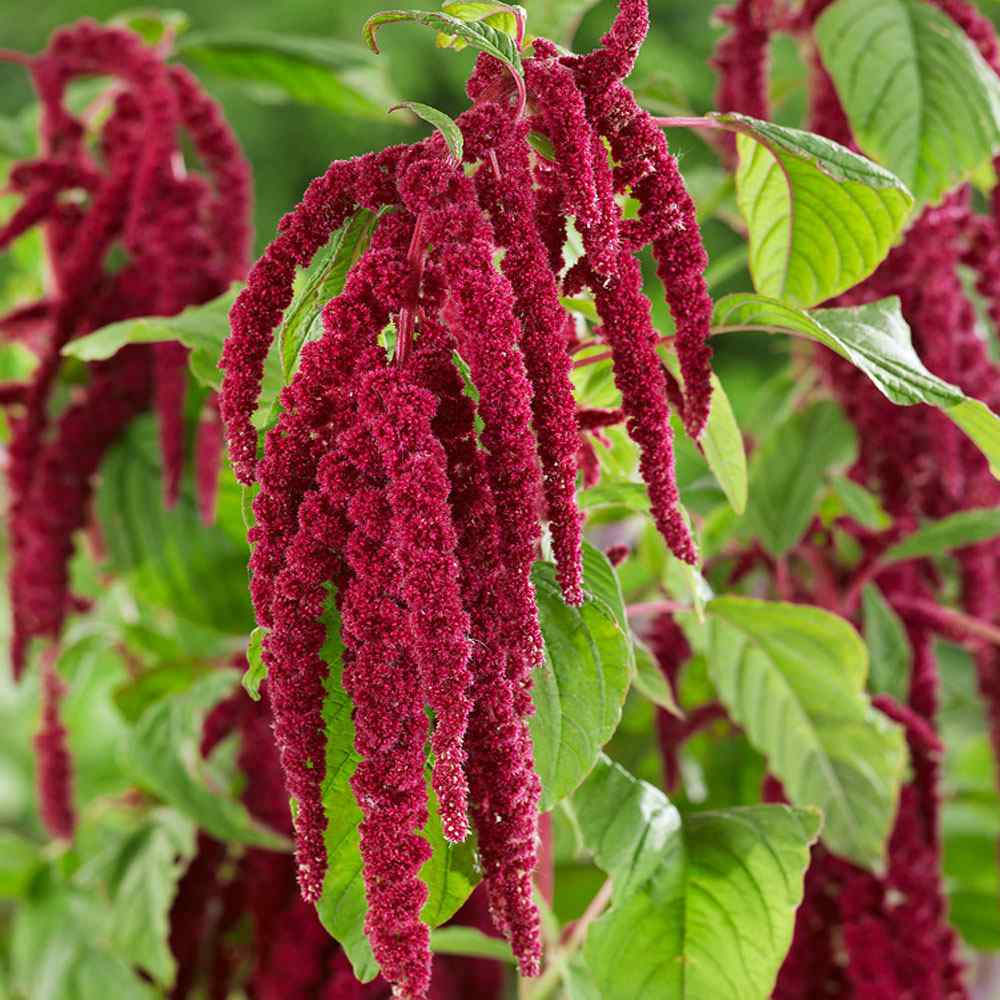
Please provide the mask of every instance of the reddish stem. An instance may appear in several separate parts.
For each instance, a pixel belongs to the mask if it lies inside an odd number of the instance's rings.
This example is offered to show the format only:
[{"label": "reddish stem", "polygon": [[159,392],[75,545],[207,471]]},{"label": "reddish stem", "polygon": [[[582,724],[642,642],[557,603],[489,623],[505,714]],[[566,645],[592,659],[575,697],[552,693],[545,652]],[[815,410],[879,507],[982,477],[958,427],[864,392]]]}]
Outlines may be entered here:
[{"label": "reddish stem", "polygon": [[9,62],[24,66],[30,68],[34,61],[33,57],[15,50],[7,49],[0,49],[0,61]]},{"label": "reddish stem", "polygon": [[[397,365],[404,365],[411,352],[415,325],[416,303],[403,307],[400,311],[397,332],[395,359]],[[407,257],[408,263],[417,276],[416,287],[416,296],[419,296],[419,289],[424,266],[423,231],[423,219],[418,215],[413,231]]]},{"label": "reddish stem", "polygon": [[661,127],[680,127],[703,128],[719,130],[735,130],[729,125],[707,117],[685,116],[672,116],[670,117],[653,117],[652,122]]}]

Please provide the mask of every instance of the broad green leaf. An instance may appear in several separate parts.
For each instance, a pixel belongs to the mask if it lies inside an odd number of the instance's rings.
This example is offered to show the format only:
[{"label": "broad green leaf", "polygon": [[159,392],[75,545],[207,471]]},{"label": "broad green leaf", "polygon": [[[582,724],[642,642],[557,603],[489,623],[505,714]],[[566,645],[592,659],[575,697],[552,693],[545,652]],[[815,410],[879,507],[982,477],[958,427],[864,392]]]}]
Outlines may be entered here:
[{"label": "broad green leaf", "polygon": [[[967,693],[975,708],[966,717],[949,723],[943,735],[950,752],[946,759],[945,779],[947,792],[942,813],[943,868],[949,895],[949,921],[971,947],[981,951],[1000,951],[1000,871],[998,867],[996,846],[1000,833],[1000,802],[996,790],[996,768],[978,693],[971,690]],[[966,663],[964,672],[973,687],[971,664]],[[962,733],[953,732],[958,725]]]},{"label": "broad green leaf", "polygon": [[888,563],[911,559],[944,555],[954,550],[992,539],[1000,535],[1000,507],[966,510],[926,524],[885,552],[881,561]]},{"label": "broad green leaf", "polygon": [[203,722],[210,710],[233,691],[238,679],[234,670],[216,670],[187,690],[154,703],[133,727],[122,748],[122,761],[137,783],[180,811],[217,839],[281,850],[289,848],[286,840],[253,820],[244,806],[230,795],[228,788],[221,787],[209,761],[202,758],[200,748]]},{"label": "broad green leaf", "polygon": [[670,686],[649,650],[638,641],[635,645],[636,673],[633,683],[634,688],[655,705],[676,716],[683,717]]},{"label": "broad green leaf", "polygon": [[492,937],[473,927],[455,925],[434,930],[431,935],[431,951],[437,954],[471,957],[481,957],[493,959],[510,964],[516,964],[509,945],[505,940]]},{"label": "broad green leaf", "polygon": [[871,668],[868,687],[873,694],[890,694],[898,703],[906,703],[910,686],[911,649],[903,622],[885,599],[880,589],[875,584],[868,584],[862,592],[863,631],[869,654]]},{"label": "broad green leaf", "polygon": [[832,487],[834,494],[839,501],[844,513],[860,524],[873,530],[885,530],[891,523],[891,519],[882,506],[879,498],[862,486],[845,476],[835,476],[832,480]]},{"label": "broad green leaf", "polygon": [[[317,904],[318,917],[332,936],[338,940],[351,962],[356,977],[364,983],[374,979],[379,970],[364,932],[364,919],[367,912],[358,827],[362,816],[349,783],[359,759],[354,747],[353,706],[342,685],[343,655],[339,615],[331,598],[326,611],[327,640],[321,654],[329,668],[323,712],[327,735],[326,772],[323,784],[323,801],[328,823],[325,838],[328,866],[321,899]],[[473,840],[455,846],[444,839],[432,791],[429,787],[430,817],[423,834],[434,852],[420,873],[430,892],[421,917],[432,929],[449,920],[466,900],[479,880]]]},{"label": "broad green leaf", "polygon": [[376,36],[378,29],[387,23],[402,22],[412,22],[436,29],[441,34],[455,37],[478,50],[485,52],[504,63],[519,80],[523,75],[520,53],[516,40],[511,34],[497,28],[486,21],[466,21],[442,11],[396,10],[387,10],[377,13],[369,18],[363,29],[364,40],[374,53],[379,52]]},{"label": "broad green leaf", "polygon": [[836,0],[816,22],[815,36],[824,65],[831,75],[860,148],[898,175],[920,201],[938,202],[945,193],[987,166],[1000,145],[1000,83],[973,43],[948,17],[921,0]]},{"label": "broad green leaf", "polygon": [[393,100],[380,68],[360,46],[329,39],[252,31],[219,31],[186,35],[177,49],[179,57],[202,71],[250,87],[254,95],[267,100],[288,100],[324,108],[338,114],[382,121],[385,106]]},{"label": "broad green leaf", "polygon": [[263,642],[268,629],[258,626],[250,635],[247,651],[247,668],[242,677],[242,685],[253,701],[260,701],[260,686],[267,676],[267,667],[263,660],[262,653]]},{"label": "broad green leaf", "polygon": [[872,273],[900,235],[913,203],[912,196],[894,174],[837,144],[812,134],[732,113],[712,117],[737,133],[738,164],[736,179],[738,204],[750,233],[750,269],[757,292],[803,307],[810,307],[848,289]]},{"label": "broad green leaf", "polygon": [[[528,134],[527,139],[529,143],[536,153],[545,159],[551,162],[557,162],[557,155],[554,146],[549,138],[541,133],[532,131]],[[588,314],[588,318],[597,319],[596,309],[591,302]]]},{"label": "broad green leaf", "polygon": [[191,307],[172,317],[149,316],[126,320],[111,324],[70,342],[63,349],[63,355],[90,362],[107,360],[128,344],[142,344],[178,341],[192,350],[191,369],[201,383],[216,390],[221,387],[221,373],[217,367],[222,344],[229,334],[229,312],[239,292],[239,285],[234,285],[227,292],[205,304]]},{"label": "broad green leaf", "polygon": [[[711,376],[712,390],[712,405],[705,429],[697,442],[709,467],[736,513],[743,514],[746,508],[748,488],[746,454],[742,435],[728,397],[718,377],[713,372]],[[664,363],[676,379],[680,377],[680,368],[676,353],[668,352],[663,355]]]},{"label": "broad green leaf", "polygon": [[865,694],[869,658],[864,644],[850,623],[820,608],[726,596],[709,604],[712,628],[709,673],[723,703],[757,749],[767,756],[770,769],[780,780],[794,805],[820,807],[825,821],[823,840],[831,850],[869,869],[878,871],[883,865],[886,842],[893,822],[907,758],[903,732],[871,706]]},{"label": "broad green leaf", "polygon": [[801,336],[823,344],[858,367],[888,399],[899,405],[925,403],[940,407],[970,438],[989,460],[994,475],[1000,479],[1000,418],[980,401],[965,397],[961,389],[937,377],[924,366],[913,347],[909,328],[901,312],[898,298],[891,297],[858,307],[805,311],[767,297],[739,293],[722,298],[716,305],[712,323],[718,332],[752,330]]},{"label": "broad green leaf", "polygon": [[24,895],[32,880],[43,864],[42,845],[32,841],[11,830],[0,830],[0,900],[12,900]]},{"label": "broad green leaf", "polygon": [[30,157],[34,150],[34,141],[29,123],[25,115],[14,117],[0,116],[0,157],[12,160],[18,160]]},{"label": "broad green leaf", "polygon": [[[444,12],[465,22],[482,22],[505,34],[516,38],[526,22],[527,14],[523,7],[494,0],[445,0],[441,6]],[[460,37],[439,32],[437,41],[438,47],[461,49],[465,48],[469,42]]]},{"label": "broad green leaf", "polygon": [[149,45],[159,45],[166,39],[174,39],[187,30],[190,22],[187,14],[179,9],[136,8],[124,11],[116,15],[109,23],[122,26],[138,34]]},{"label": "broad green leaf", "polygon": [[401,108],[406,108],[420,118],[432,125],[442,136],[454,161],[459,164],[462,162],[464,147],[464,137],[455,120],[443,112],[431,106],[415,101],[402,101],[389,110],[391,111]]},{"label": "broad green leaf", "polygon": [[771,432],[756,451],[751,464],[749,516],[751,525],[768,551],[777,556],[785,554],[799,542],[816,512],[829,469],[841,469],[851,464],[856,454],[857,445],[855,431],[835,403],[822,401],[794,414]]},{"label": "broad green leaf", "polygon": [[38,366],[39,360],[35,353],[20,343],[12,341],[0,345],[0,383],[26,381]]},{"label": "broad green leaf", "polygon": [[200,517],[192,483],[185,479],[178,503],[171,511],[163,508],[160,475],[160,456],[154,419],[149,414],[134,421],[104,460],[95,499],[95,509],[106,545],[108,566],[120,574],[127,574],[130,589],[144,605],[168,609],[180,618],[232,636],[244,636],[255,626],[246,586],[247,544],[219,527],[206,527]]},{"label": "broad green leaf", "polygon": [[746,454],[741,432],[728,397],[717,376],[712,374],[713,391],[711,411],[704,432],[699,441],[710,469],[716,477],[734,511],[739,515],[745,512],[748,496],[748,479]]},{"label": "broad green leaf", "polygon": [[604,552],[584,539],[582,546],[582,558],[584,589],[586,593],[592,600],[603,602],[604,606],[611,612],[622,631],[628,633],[628,619],[624,596],[617,572]]},{"label": "broad green leaf", "polygon": [[378,219],[376,214],[365,209],[359,209],[334,235],[311,269],[307,278],[286,312],[278,334],[284,383],[290,382],[295,370],[300,351],[327,302],[341,294],[346,283],[347,275],[367,248]]},{"label": "broad green leaf", "polygon": [[[229,291],[205,304],[190,307],[173,317],[148,316],[117,322],[72,341],[63,348],[64,355],[86,361],[107,360],[128,344],[156,343],[177,341],[190,349],[189,366],[192,374],[201,385],[217,391],[222,387],[222,371],[218,368],[224,342],[230,333],[229,312],[241,287],[234,284]],[[265,362],[263,381],[255,422],[258,426],[267,415],[283,384],[280,361],[277,350],[271,350]]]},{"label": "broad green leaf", "polygon": [[116,1000],[155,1000],[163,994],[143,980],[130,963],[108,950],[106,932],[111,915],[108,906],[94,894],[86,894],[50,884],[43,894],[20,905],[14,913],[9,936],[11,980],[17,1000],[94,1000],[109,998]]},{"label": "broad green leaf", "polygon": [[946,412],[950,419],[965,432],[987,458],[994,478],[1000,479],[1000,418],[979,400],[968,398],[949,408]]},{"label": "broad green leaf", "polygon": [[530,5],[528,27],[530,34],[544,37],[560,44],[570,45],[583,18],[590,9],[596,6],[599,0],[534,0]]},{"label": "broad green leaf", "polygon": [[204,665],[187,660],[172,662],[162,662],[151,669],[142,671],[137,677],[131,677],[114,691],[114,704],[126,722],[135,723],[152,704],[167,696],[184,691],[204,675]]},{"label": "broad green leaf", "polygon": [[628,482],[603,481],[597,485],[581,492],[578,499],[580,508],[586,510],[620,506],[632,511],[644,513],[650,511],[650,500],[645,487],[642,483]]},{"label": "broad green leaf", "polygon": [[536,770],[542,783],[541,811],[547,811],[575,790],[593,766],[603,745],[614,735],[635,668],[634,649],[623,622],[623,613],[608,604],[608,573],[615,577],[604,555],[590,548],[584,575],[585,602],[579,609],[564,604],[553,565],[537,562],[533,572],[545,649],[543,663],[535,669],[533,697],[537,713],[528,720],[534,744]]},{"label": "broad green leaf", "polygon": [[177,972],[176,961],[169,947],[170,913],[179,881],[195,852],[196,829],[191,820],[170,809],[156,809],[137,829],[119,837],[112,837],[105,849],[91,858],[75,879],[83,887],[103,887],[112,903],[105,932],[112,952],[147,972],[158,985],[170,988]]},{"label": "broad green leaf", "polygon": [[648,1000],[767,1000],[792,937],[796,909],[802,900],[804,875],[821,822],[817,811],[770,805],[688,814],[683,818],[660,790],[637,779],[604,757],[573,799],[586,846],[594,853],[596,863],[613,878],[612,908],[590,926],[583,955],[601,996]]}]

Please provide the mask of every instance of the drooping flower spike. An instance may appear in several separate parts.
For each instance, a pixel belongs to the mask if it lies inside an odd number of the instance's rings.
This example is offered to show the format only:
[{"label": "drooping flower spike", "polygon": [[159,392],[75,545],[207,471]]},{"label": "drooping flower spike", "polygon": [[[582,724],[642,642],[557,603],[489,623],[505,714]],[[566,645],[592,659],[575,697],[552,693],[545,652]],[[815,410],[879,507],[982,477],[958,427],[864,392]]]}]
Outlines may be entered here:
[{"label": "drooping flower spike", "polygon": [[[185,70],[167,68],[162,55],[130,32],[86,20],[56,32],[42,54],[24,58],[40,100],[41,156],[13,167],[9,182],[25,199],[0,238],[0,247],[30,223],[42,226],[53,280],[43,302],[16,311],[31,323],[22,327],[25,343],[40,354],[40,363],[24,390],[10,393],[12,432],[9,468],[12,547],[11,593],[14,610],[13,661],[15,673],[22,671],[32,637],[57,639],[70,602],[66,571],[74,532],[86,522],[93,476],[104,453],[131,419],[156,399],[163,445],[165,496],[169,502],[177,496],[183,459],[182,414],[186,352],[175,345],[124,351],[110,361],[92,366],[92,381],[62,415],[50,416],[50,396],[61,367],[60,351],[69,340],[110,322],[145,314],[171,314],[217,295],[245,268],[249,233],[249,170],[236,142],[215,105]],[[75,77],[107,74],[116,80],[115,97],[92,150],[87,124],[68,109],[65,89]],[[179,172],[181,131],[187,128],[208,175]],[[117,241],[130,256],[126,265],[114,274],[106,258]],[[66,199],[59,195],[75,192],[85,197]],[[17,323],[7,329],[19,336]]]},{"label": "drooping flower spike", "polygon": [[[90,365],[90,383],[75,392],[63,412],[52,413],[52,391],[61,370],[61,349],[70,340],[108,323],[145,314],[168,314],[217,295],[244,268],[248,241],[249,169],[216,106],[184,71],[168,72],[161,55],[127,31],[84,21],[55,33],[46,51],[25,60],[40,100],[40,157],[13,166],[9,180],[11,190],[23,196],[22,204],[0,234],[0,250],[34,224],[42,227],[52,281],[42,301],[15,309],[3,322],[4,335],[17,337],[39,355],[39,364],[26,385],[4,387],[12,428],[8,469],[12,557],[10,587],[13,621],[11,660],[16,677],[24,670],[33,638],[58,641],[65,616],[77,605],[70,592],[68,568],[75,534],[89,518],[93,479],[104,456],[131,420],[157,399],[164,452],[165,496],[176,497],[183,459],[181,422],[186,364],[184,349],[128,347],[110,360]],[[51,666],[58,647],[52,644],[43,657],[43,720],[36,742],[42,818],[53,836],[71,838],[75,821],[71,795],[71,758],[58,710],[65,686]],[[116,77],[116,95],[92,150],[85,123],[66,108],[66,87],[75,77],[96,75]],[[190,123],[192,140],[214,178],[214,187],[197,175],[177,175],[181,121]],[[114,274],[107,255],[116,241],[130,254],[127,264]],[[210,191],[227,218],[223,228],[205,204]]]},{"label": "drooping flower spike", "polygon": [[[936,604],[927,568],[918,563],[879,574],[878,584],[907,624],[915,657],[907,706],[879,700],[879,707],[907,729],[914,779],[904,790],[889,850],[889,871],[881,880],[818,848],[808,875],[805,901],[798,917],[795,938],[774,994],[780,1000],[816,995],[817,988],[829,997],[965,997],[954,936],[948,927],[940,874],[941,856],[938,823],[939,746],[934,732],[938,681],[929,627],[956,638],[955,619]],[[923,212],[907,231],[906,238],[870,278],[832,304],[854,305],[898,295],[918,352],[934,373],[997,405],[1000,379],[977,327],[976,313],[963,285],[960,265],[970,266],[991,311],[996,314],[1000,269],[1000,231],[997,227],[998,192],[994,192],[989,216],[975,213],[967,188],[960,188]],[[962,510],[1000,505],[1000,488],[984,460],[944,415],[927,407],[903,416],[854,368],[824,350],[817,356],[831,389],[859,430],[860,453],[853,477],[876,491],[898,525],[915,525],[919,518],[941,518]],[[811,36],[816,20],[832,0],[807,0],[795,17],[779,27],[803,38],[811,47],[810,128],[848,147],[854,146],[849,120]],[[1000,546],[993,540],[956,552],[961,574],[964,613],[987,624],[998,622]],[[736,16],[718,64],[728,76],[721,86],[736,110],[758,115],[759,85],[746,86],[745,66],[724,57],[739,46],[757,45]],[[994,750],[1000,756],[1000,656],[995,646],[963,636],[974,652]],[[992,25],[964,0],[928,0],[962,29],[996,71],[1000,68],[997,40]],[[894,540],[895,528],[865,541],[877,554]]]},{"label": "drooping flower spike", "polygon": [[[628,1],[594,63],[567,61],[541,39],[524,65],[530,123],[522,117],[507,69],[482,56],[468,85],[473,107],[457,120],[464,137],[464,164],[455,163],[441,136],[331,166],[284,220],[231,312],[232,333],[224,349],[221,410],[237,477],[261,487],[254,504],[252,594],[264,641],[276,737],[294,810],[298,877],[306,900],[320,897],[325,867],[322,789],[325,768],[322,712],[327,604],[333,593],[340,614],[345,688],[354,705],[355,743],[360,759],[351,784],[363,816],[360,831],[368,907],[366,931],[385,974],[403,997],[425,997],[429,980],[428,930],[419,919],[427,891],[417,876],[430,851],[421,834],[429,813],[425,752],[432,751],[431,788],[446,839],[462,840],[473,821],[494,925],[509,939],[525,976],[541,969],[540,922],[532,899],[540,789],[525,719],[533,710],[530,678],[544,651],[531,575],[547,519],[565,599],[582,603],[581,516],[574,501],[581,439],[570,376],[577,336],[559,297],[586,283],[594,289],[623,402],[623,410],[603,412],[591,431],[625,419],[640,449],[657,523],[680,558],[694,562],[695,550],[679,507],[665,381],[635,253],[652,243],[677,317],[688,427],[699,434],[708,413],[707,307],[693,208],[658,130],[626,122],[642,140],[646,166],[618,151],[609,163],[602,126],[589,108],[585,81],[626,75],[648,26],[645,3]],[[379,214],[372,241],[349,273],[343,292],[324,308],[324,337],[306,346],[260,458],[252,418],[272,337],[292,299],[295,274],[360,207]],[[564,244],[570,215],[584,239],[585,260],[564,277]],[[615,195],[629,189],[644,206],[637,225],[625,224]],[[533,152],[528,131],[542,131],[557,152],[553,163]],[[455,356],[468,365],[477,400],[466,395]],[[391,324],[396,343],[387,353],[382,334]]]}]

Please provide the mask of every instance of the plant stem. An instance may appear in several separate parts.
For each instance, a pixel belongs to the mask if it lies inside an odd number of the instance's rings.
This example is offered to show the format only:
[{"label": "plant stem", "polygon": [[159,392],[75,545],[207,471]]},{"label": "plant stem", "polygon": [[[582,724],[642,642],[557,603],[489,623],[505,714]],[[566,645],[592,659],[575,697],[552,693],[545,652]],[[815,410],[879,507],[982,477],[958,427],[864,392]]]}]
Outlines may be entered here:
[{"label": "plant stem", "polygon": [[729,126],[713,119],[705,117],[685,116],[674,116],[670,117],[653,117],[652,122],[661,127],[679,127],[702,128],[721,130],[727,130]]},{"label": "plant stem", "polygon": [[[416,305],[406,305],[400,310],[396,344],[395,359],[397,365],[404,365],[412,350]],[[416,293],[419,296],[419,287],[422,276],[424,263],[423,240],[423,223],[422,216],[417,216],[407,256],[409,266],[417,274]]]},{"label": "plant stem", "polygon": [[626,609],[629,616],[639,616],[649,614],[657,614],[662,612],[677,613],[688,613],[694,611],[691,607],[680,603],[668,600],[630,604]]},{"label": "plant stem", "polygon": [[546,1000],[561,980],[569,962],[582,946],[590,926],[604,911],[611,899],[613,891],[613,884],[610,878],[604,883],[588,905],[584,913],[573,926],[565,943],[551,958],[543,975],[530,986],[524,994],[524,1000]]},{"label": "plant stem", "polygon": [[16,50],[6,49],[0,49],[0,61],[18,64],[26,67],[30,67],[33,61],[32,57]]}]

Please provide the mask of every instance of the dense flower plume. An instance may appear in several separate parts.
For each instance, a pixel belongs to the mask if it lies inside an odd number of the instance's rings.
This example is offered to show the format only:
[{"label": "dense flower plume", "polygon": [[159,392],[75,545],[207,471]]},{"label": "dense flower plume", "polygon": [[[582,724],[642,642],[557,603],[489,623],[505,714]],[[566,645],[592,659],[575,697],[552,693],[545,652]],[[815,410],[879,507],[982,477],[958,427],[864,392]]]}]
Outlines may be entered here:
[{"label": "dense flower plume", "polygon": [[[958,998],[966,995],[942,896],[938,820],[939,745],[935,732],[937,670],[930,642],[932,632],[965,643],[975,655],[995,751],[1000,755],[1000,650],[965,633],[935,601],[933,571],[918,564],[877,574],[878,585],[908,626],[915,661],[907,706],[879,699],[879,707],[906,729],[914,768],[912,783],[905,787],[889,850],[889,870],[879,879],[818,848],[807,879],[806,898],[798,917],[795,939],[774,995],[782,1000],[818,995],[833,996]],[[874,275],[831,304],[854,305],[898,295],[918,352],[932,371],[995,408],[1000,400],[1000,382],[958,268],[969,267],[995,320],[1000,286],[1000,203],[995,192],[989,214],[976,214],[967,188],[961,188],[925,210]],[[876,491],[898,525],[886,534],[858,536],[867,553],[856,573],[871,577],[878,553],[921,518],[939,518],[967,509],[1000,505],[1000,488],[982,456],[945,416],[931,407],[903,411],[891,404],[851,365],[823,350],[819,357],[831,388],[859,430],[860,454],[853,476]],[[724,16],[732,28],[717,56],[726,108],[760,115],[763,90],[758,75],[766,60],[770,29],[782,29],[808,40],[814,23],[831,0],[809,0],[795,15],[754,21],[768,6],[744,0]],[[1000,547],[995,540],[958,550],[963,611],[974,619],[996,624],[1000,610]],[[816,47],[812,45],[810,129],[852,147],[850,125]],[[965,31],[995,70],[1000,69],[997,40],[991,24],[964,0],[933,0],[933,4]],[[839,597],[835,580],[829,594],[813,592],[795,596],[854,614],[857,591],[847,580],[846,597]],[[823,551],[808,553],[818,582],[839,572]]]},{"label": "dense flower plume", "polygon": [[[130,420],[152,403],[159,412],[167,502],[177,498],[183,459],[183,406],[187,353],[176,344],[128,350],[91,368],[91,379],[59,416],[51,416],[51,398],[60,370],[60,351],[68,341],[108,323],[144,314],[170,315],[221,293],[246,267],[249,244],[249,170],[219,110],[185,69],[166,66],[162,54],[128,31],[83,21],[55,33],[46,51],[20,60],[29,69],[41,106],[39,156],[13,166],[7,183],[23,202],[0,232],[0,250],[31,226],[42,226],[52,274],[45,299],[0,319],[0,328],[9,336],[21,336],[39,355],[39,365],[27,385],[4,387],[14,433],[9,448],[10,519],[13,550],[11,589],[14,617],[12,658],[16,674],[22,671],[32,638],[57,639],[71,601],[66,570],[74,532],[86,522],[93,477],[104,454]],[[66,91],[74,79],[105,75],[116,81],[100,105],[79,116],[70,111]],[[202,170],[186,172],[180,154],[182,133],[188,134]],[[119,266],[113,256],[123,250],[126,260]],[[96,135],[90,121],[102,122]]]},{"label": "dense flower plume", "polygon": [[[675,319],[685,425],[694,437],[703,431],[710,407],[709,300],[702,275],[707,263],[691,202],[661,133],[623,85],[648,28],[646,1],[624,0],[614,26],[594,54],[569,58],[540,38],[525,63],[527,118],[521,115],[506,68],[482,55],[467,88],[473,105],[460,119],[465,164],[455,163],[440,136],[330,166],[280,224],[278,236],[258,261],[231,313],[232,334],[224,347],[221,408],[232,461],[240,481],[261,486],[254,504],[252,594],[259,623],[269,629],[264,645],[279,749],[289,792],[295,800],[298,880],[307,901],[320,897],[325,869],[322,798],[325,606],[333,592],[342,622],[345,688],[353,699],[359,764],[351,784],[363,813],[361,844],[369,909],[366,930],[384,974],[406,998],[427,996],[430,971],[427,928],[419,921],[426,890],[417,875],[430,850],[420,835],[430,806],[425,778],[425,744],[433,754],[432,789],[446,839],[461,842],[474,822],[493,923],[509,938],[524,975],[538,974],[541,958],[539,918],[532,899],[539,791],[525,719],[532,712],[531,677],[543,651],[531,574],[547,520],[564,597],[569,604],[582,603],[581,518],[575,498],[578,475],[593,479],[582,434],[625,420],[652,497],[654,519],[678,558],[697,559],[675,484],[668,398],[636,252],[650,244]],[[292,301],[294,276],[359,208],[378,214],[374,236],[323,315],[323,337],[306,346],[260,457],[252,418],[274,330]],[[617,411],[577,415],[570,378],[576,328],[559,299],[592,288],[624,405]],[[564,251],[571,216],[586,251],[567,273]],[[640,201],[639,218],[626,221],[617,196],[628,190]],[[555,152],[552,161],[534,152],[528,133],[544,134]],[[477,400],[468,397],[455,357],[468,365]]]},{"label": "dense flower plume", "polygon": [[[382,976],[367,984],[358,983],[345,953],[322,926],[313,907],[303,901],[296,887],[294,862],[288,854],[255,847],[239,852],[203,833],[198,838],[196,854],[182,878],[170,912],[170,947],[178,966],[178,977],[170,993],[171,1000],[186,1000],[197,995],[222,999],[240,990],[257,1000],[391,1000],[391,986]],[[224,739],[236,735],[239,740],[238,766],[246,781],[241,799],[254,819],[286,837],[293,833],[282,773],[271,732],[271,710],[265,682],[262,701],[254,704],[241,692],[221,702],[206,718],[200,753],[209,757]],[[500,996],[504,976],[500,964],[491,960],[443,958],[436,964],[428,995],[429,1000],[451,1000],[463,996],[494,1000]],[[483,895],[476,892],[452,921],[493,934]]]},{"label": "dense flower plume", "polygon": [[[42,228],[49,265],[49,287],[43,299],[0,318],[0,329],[8,337],[21,339],[38,354],[38,366],[27,384],[3,386],[13,432],[8,457],[12,559],[10,587],[13,616],[11,656],[15,677],[24,669],[33,638],[58,641],[66,614],[76,605],[69,591],[68,567],[75,533],[87,522],[94,478],[104,455],[132,419],[153,404],[159,414],[166,502],[177,500],[183,463],[183,414],[187,351],[175,344],[127,348],[110,360],[90,365],[89,383],[73,392],[62,413],[52,411],[64,344],[107,323],[145,314],[169,315],[218,295],[246,269],[249,244],[249,169],[219,110],[185,69],[166,66],[162,54],[128,31],[83,21],[54,33],[47,49],[35,57],[15,57],[30,71],[40,106],[40,155],[12,167],[7,186],[23,200],[0,233],[0,251],[34,225]],[[74,819],[68,795],[70,760],[58,716],[60,683],[50,666],[43,677],[44,722],[37,740],[42,815],[53,836],[71,837]],[[74,79],[109,75],[116,82],[97,106],[79,116],[70,111],[67,94]],[[200,465],[199,485],[206,516],[214,505],[211,483],[218,471],[219,443],[212,471]],[[185,131],[200,161],[201,171],[187,173],[179,150]],[[210,434],[206,430],[199,453],[208,460]],[[125,264],[115,264],[115,254],[123,252]],[[103,123],[94,135],[90,119]],[[47,664],[57,649],[49,646]]]}]

